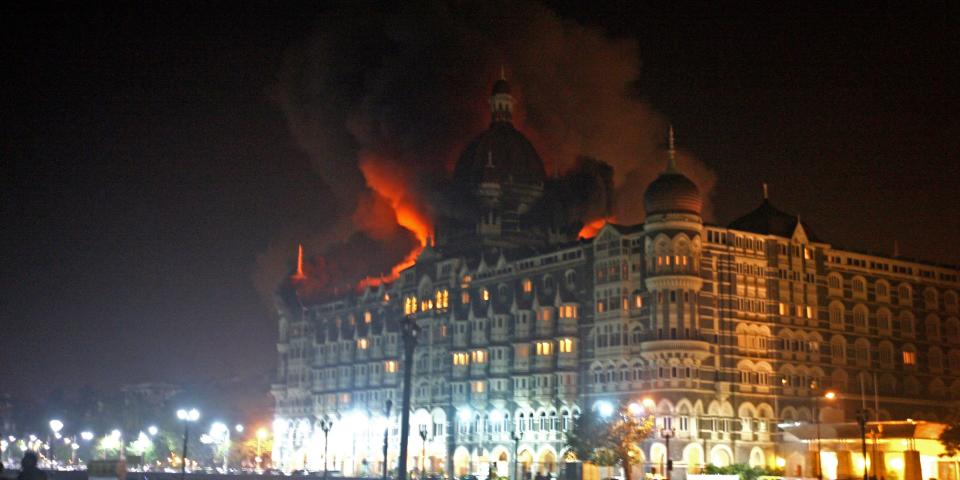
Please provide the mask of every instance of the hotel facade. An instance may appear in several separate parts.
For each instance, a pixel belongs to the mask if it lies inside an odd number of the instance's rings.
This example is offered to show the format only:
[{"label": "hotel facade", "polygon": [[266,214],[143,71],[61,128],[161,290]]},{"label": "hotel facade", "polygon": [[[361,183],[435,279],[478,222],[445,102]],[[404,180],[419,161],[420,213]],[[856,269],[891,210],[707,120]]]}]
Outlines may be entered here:
[{"label": "hotel facade", "polygon": [[[395,282],[308,303],[297,296],[295,279],[278,292],[279,364],[272,392],[276,400],[274,463],[284,469],[339,470],[349,476],[380,476],[386,431],[388,466],[395,468],[399,449],[399,413],[404,365],[401,322],[416,322],[421,331],[414,356],[408,468],[445,475],[486,474],[491,466],[512,479],[558,471],[568,458],[563,437],[581,411],[649,398],[654,401],[657,433],[645,442],[639,471],[656,476],[672,458],[674,479],[701,471],[705,464],[783,466],[789,476],[817,477],[816,447],[822,449],[824,478],[835,478],[855,468],[860,442],[814,442],[793,430],[819,422],[825,439],[866,409],[868,420],[937,421],[960,399],[960,273],[957,268],[837,248],[794,215],[781,211],[765,197],[757,208],[725,226],[703,223],[700,190],[674,165],[672,139],[668,167],[645,191],[645,223],[630,226],[607,224],[591,239],[581,239],[562,219],[540,156],[511,122],[514,101],[507,81],[499,80],[492,91],[492,125],[464,149],[451,180],[472,204],[463,216],[437,219],[437,238]],[[926,457],[923,476],[940,461]],[[897,477],[895,464],[886,476]]]}]

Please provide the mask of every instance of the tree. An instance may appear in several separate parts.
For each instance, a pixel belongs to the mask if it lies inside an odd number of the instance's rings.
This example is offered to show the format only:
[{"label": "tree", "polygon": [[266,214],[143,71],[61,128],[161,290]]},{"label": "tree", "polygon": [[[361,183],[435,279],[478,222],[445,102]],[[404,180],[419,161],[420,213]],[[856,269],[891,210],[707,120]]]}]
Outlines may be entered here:
[{"label": "tree", "polygon": [[640,443],[650,436],[654,428],[653,416],[642,413],[634,414],[628,406],[622,404],[618,411],[608,417],[604,417],[593,411],[586,411],[574,420],[572,429],[566,433],[566,445],[575,456],[582,461],[604,466],[620,465],[623,469],[625,480],[631,480],[632,466],[638,463],[641,454]]},{"label": "tree", "polygon": [[945,451],[941,456],[952,457],[956,455],[960,450],[960,404],[957,404],[946,418],[946,427],[940,434],[939,439]]}]

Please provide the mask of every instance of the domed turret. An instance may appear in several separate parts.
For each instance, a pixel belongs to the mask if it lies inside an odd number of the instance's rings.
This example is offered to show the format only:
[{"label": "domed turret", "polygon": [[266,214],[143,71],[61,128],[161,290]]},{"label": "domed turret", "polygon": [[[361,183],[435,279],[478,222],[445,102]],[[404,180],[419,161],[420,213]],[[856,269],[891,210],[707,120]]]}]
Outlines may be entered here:
[{"label": "domed turret", "polygon": [[702,201],[699,190],[695,183],[678,171],[676,167],[673,131],[671,126],[669,137],[670,141],[669,158],[667,169],[659,175],[657,179],[649,185],[644,195],[644,207],[647,216],[672,212],[690,213],[700,216],[702,209]]}]

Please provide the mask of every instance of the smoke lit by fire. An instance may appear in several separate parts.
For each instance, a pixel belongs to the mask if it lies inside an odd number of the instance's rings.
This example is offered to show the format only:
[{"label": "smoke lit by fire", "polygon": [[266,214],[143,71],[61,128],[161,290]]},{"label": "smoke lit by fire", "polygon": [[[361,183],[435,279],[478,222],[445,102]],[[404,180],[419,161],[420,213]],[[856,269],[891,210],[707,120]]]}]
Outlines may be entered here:
[{"label": "smoke lit by fire", "polygon": [[[292,229],[282,238],[276,238],[261,260],[262,277],[278,279],[291,274],[292,247],[304,239],[306,280],[297,284],[320,292],[341,291],[349,285],[373,286],[396,277],[432,240],[435,216],[461,213],[459,204],[439,187],[465,145],[488,125],[490,114],[487,99],[503,65],[518,102],[516,115],[550,172],[560,172],[559,182],[586,199],[601,184],[603,199],[596,205],[567,205],[568,214],[585,225],[579,236],[587,238],[596,234],[606,220],[629,224],[642,220],[642,191],[663,168],[666,121],[642,101],[634,86],[640,74],[639,45],[634,40],[610,38],[604,31],[559,19],[552,11],[534,2],[405,3],[382,11],[346,4],[326,13],[313,36],[289,51],[275,94],[297,143],[308,155],[328,187],[329,201],[317,206],[330,221]],[[696,181],[707,199],[714,176],[703,164],[680,151],[679,167]],[[578,158],[590,156],[614,168],[607,184],[589,181],[593,174],[570,179],[579,170],[593,172],[603,170]]]}]

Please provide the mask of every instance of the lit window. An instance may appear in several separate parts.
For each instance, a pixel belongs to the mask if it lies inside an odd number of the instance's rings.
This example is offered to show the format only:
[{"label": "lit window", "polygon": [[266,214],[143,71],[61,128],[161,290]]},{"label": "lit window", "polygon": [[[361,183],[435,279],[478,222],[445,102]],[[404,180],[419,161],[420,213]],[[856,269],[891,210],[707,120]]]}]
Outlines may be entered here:
[{"label": "lit window", "polygon": [[532,291],[532,281],[529,279],[523,279],[522,284],[522,289],[524,293],[531,293]]},{"label": "lit window", "polygon": [[903,351],[903,361],[904,365],[916,365],[916,353],[912,351]]},{"label": "lit window", "polygon": [[389,360],[384,362],[384,371],[388,373],[395,373],[397,370],[397,362],[393,360]]},{"label": "lit window", "polygon": [[559,351],[562,353],[573,353],[573,340],[569,338],[564,338],[558,341],[559,347]]},{"label": "lit window", "polygon": [[642,300],[642,296],[640,294],[636,294],[635,296],[634,294],[634,305],[636,309],[642,308],[642,304],[643,304]]},{"label": "lit window", "polygon": [[779,313],[781,316],[786,315],[786,306],[783,302],[779,303]]},{"label": "lit window", "polygon": [[481,393],[485,392],[485,382],[483,381],[473,381],[475,382],[471,382],[471,388],[473,393]]},{"label": "lit window", "polygon": [[485,350],[473,350],[472,353],[472,359],[473,363],[485,363],[487,358],[487,354]]},{"label": "lit window", "polygon": [[549,308],[545,308],[541,310],[541,314],[540,316],[542,320],[546,321],[550,321],[552,318],[552,312]]},{"label": "lit window", "polygon": [[468,291],[463,291],[461,294],[461,303],[464,304],[468,304],[470,301],[470,295]]},{"label": "lit window", "polygon": [[484,301],[489,301],[490,297],[490,293],[488,289],[484,288],[481,291],[481,299]]},{"label": "lit window", "polygon": [[596,309],[598,313],[602,313],[605,311],[605,307],[604,302],[603,300],[598,300],[596,304]]},{"label": "lit window", "polygon": [[368,345],[368,341],[366,338],[362,338],[357,341],[357,348],[361,350],[363,350],[367,349]]},{"label": "lit window", "polygon": [[806,318],[811,319],[813,318],[813,307],[809,306],[807,306],[806,309]]},{"label": "lit window", "polygon": [[542,356],[547,356],[552,354],[553,347],[552,343],[548,341],[542,342],[536,342],[536,349],[537,355]]},{"label": "lit window", "polygon": [[795,307],[797,317],[803,317],[803,306],[799,305],[796,305],[796,309]]},{"label": "lit window", "polygon": [[365,311],[364,314],[363,319],[364,317],[364,323],[368,324],[371,323],[372,319],[372,313],[369,311]]},{"label": "lit window", "polygon": [[413,314],[417,312],[417,301],[415,297],[406,297],[404,303],[404,312],[407,316]]},{"label": "lit window", "polygon": [[469,365],[469,357],[467,353],[463,352],[459,352],[457,353],[453,353],[453,365]]}]

